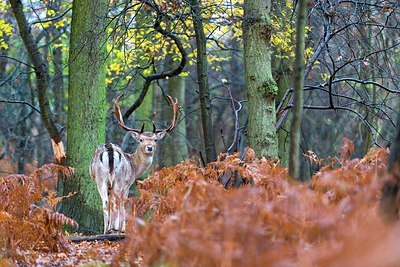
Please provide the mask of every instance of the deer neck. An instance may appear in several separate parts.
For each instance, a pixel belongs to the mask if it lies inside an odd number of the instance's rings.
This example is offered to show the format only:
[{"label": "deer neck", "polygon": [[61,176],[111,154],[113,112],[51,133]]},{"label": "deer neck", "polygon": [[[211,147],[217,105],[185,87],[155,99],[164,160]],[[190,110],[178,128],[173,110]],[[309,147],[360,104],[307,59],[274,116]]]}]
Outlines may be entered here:
[{"label": "deer neck", "polygon": [[137,149],[135,153],[132,155],[132,159],[135,171],[135,177],[137,178],[141,175],[149,168],[152,163],[153,159],[153,155],[151,155],[145,154],[140,151],[140,149]]}]

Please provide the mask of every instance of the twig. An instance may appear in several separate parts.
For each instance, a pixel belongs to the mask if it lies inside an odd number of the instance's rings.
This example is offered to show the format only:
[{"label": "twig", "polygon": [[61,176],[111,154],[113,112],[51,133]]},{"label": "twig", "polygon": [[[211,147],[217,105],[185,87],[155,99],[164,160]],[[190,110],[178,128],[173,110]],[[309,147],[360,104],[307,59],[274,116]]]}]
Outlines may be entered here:
[{"label": "twig", "polygon": [[26,101],[14,100],[15,99],[5,100],[0,99],[0,102],[7,103],[13,103],[20,104],[24,104],[29,106],[33,109],[38,113],[40,114],[41,113],[39,109],[38,109],[32,104]]},{"label": "twig", "polygon": [[95,241],[101,241],[105,240],[114,241],[118,241],[124,239],[125,239],[125,234],[101,234],[103,235],[87,236],[67,236],[66,239],[73,242],[77,242],[88,241],[88,242]]}]

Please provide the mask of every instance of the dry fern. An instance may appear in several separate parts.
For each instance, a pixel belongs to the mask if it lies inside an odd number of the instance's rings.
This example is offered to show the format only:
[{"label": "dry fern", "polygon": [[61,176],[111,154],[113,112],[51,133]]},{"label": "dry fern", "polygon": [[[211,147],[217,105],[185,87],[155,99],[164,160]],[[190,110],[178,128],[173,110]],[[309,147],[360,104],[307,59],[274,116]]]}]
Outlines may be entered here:
[{"label": "dry fern", "polygon": [[[3,252],[0,256],[13,258],[23,262],[24,258],[22,251],[29,249],[39,249],[45,251],[59,251],[67,249],[67,243],[63,240],[60,229],[64,224],[76,226],[76,222],[43,206],[55,207],[60,198],[57,198],[55,193],[44,186],[42,179],[44,174],[50,172],[56,177],[60,174],[65,176],[71,174],[73,169],[55,164],[48,164],[37,170],[29,176],[16,174],[10,175],[4,178],[0,179],[0,232],[2,233],[0,237],[0,247]],[[43,194],[47,195],[44,199]]]},{"label": "dry fern", "polygon": [[[128,225],[128,237],[114,263],[127,259],[135,266],[140,258],[140,266],[166,265],[171,266],[362,266],[386,266],[398,262],[399,258],[396,248],[400,242],[392,238],[400,229],[386,227],[376,215],[385,169],[387,150],[373,150],[361,160],[357,159],[349,160],[353,148],[348,141],[342,151],[341,168],[326,168],[317,173],[309,183],[299,183],[289,180],[286,169],[264,159],[256,160],[249,149],[247,156],[241,161],[237,155],[229,156],[223,155],[219,157],[218,161],[202,168],[192,161],[162,170],[138,185],[141,194],[139,198],[132,199],[131,219]],[[229,171],[236,172],[253,183],[237,189],[222,186],[218,181],[221,175]],[[373,258],[368,262],[368,257],[375,257],[374,248],[385,256]],[[385,252],[382,240],[389,242],[392,247]],[[363,249],[372,253],[366,255],[360,254]],[[379,259],[384,265],[377,264]],[[376,231],[370,236],[370,231]]]}]

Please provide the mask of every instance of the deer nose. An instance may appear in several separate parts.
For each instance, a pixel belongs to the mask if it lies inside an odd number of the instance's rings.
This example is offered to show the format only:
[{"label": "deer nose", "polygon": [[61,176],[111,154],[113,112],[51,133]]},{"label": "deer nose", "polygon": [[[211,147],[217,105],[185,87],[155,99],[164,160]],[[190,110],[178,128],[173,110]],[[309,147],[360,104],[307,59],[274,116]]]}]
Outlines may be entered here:
[{"label": "deer nose", "polygon": [[154,149],[153,146],[149,146],[151,145],[147,146],[146,147],[147,152],[153,152]]}]

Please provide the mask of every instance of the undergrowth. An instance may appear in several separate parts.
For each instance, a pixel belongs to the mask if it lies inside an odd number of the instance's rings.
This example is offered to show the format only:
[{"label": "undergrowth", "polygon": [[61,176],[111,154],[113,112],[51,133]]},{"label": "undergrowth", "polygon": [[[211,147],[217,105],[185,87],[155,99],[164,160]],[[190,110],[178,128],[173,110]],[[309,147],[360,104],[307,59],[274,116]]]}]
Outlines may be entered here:
[{"label": "undergrowth", "polygon": [[61,198],[56,196],[55,191],[47,188],[44,183],[44,177],[50,175],[57,178],[59,174],[65,177],[69,176],[73,172],[71,168],[66,167],[54,164],[48,164],[38,169],[29,176],[18,174],[13,174],[0,179],[0,258],[11,258],[24,263],[24,251],[29,250],[35,250],[56,252],[63,251],[68,249],[68,244],[63,238],[61,234],[61,229],[64,224],[73,226],[77,226],[77,223],[62,214],[55,212],[55,208]]},{"label": "undergrowth", "polygon": [[[136,184],[141,196],[129,199],[130,210],[126,236],[113,260],[113,265],[146,266],[343,266],[398,266],[400,241],[398,224],[386,225],[380,218],[378,210],[382,185],[390,177],[386,173],[387,149],[372,149],[363,159],[351,159],[354,148],[348,140],[340,152],[342,157],[333,159],[331,164],[326,164],[306,183],[294,181],[288,176],[287,170],[276,163],[265,159],[257,159],[252,149],[247,149],[243,160],[237,155],[220,155],[217,161],[203,167],[193,160],[160,170],[150,178]],[[11,175],[0,180],[0,258],[11,258],[24,263],[24,251],[31,250],[60,252],[68,250],[68,243],[64,240],[61,229],[64,224],[76,226],[76,222],[54,211],[59,200],[54,191],[46,189],[43,182],[45,173],[52,172],[55,178],[60,173],[68,177],[72,169],[51,164],[44,166],[29,176]],[[320,160],[315,156],[311,160]],[[239,180],[241,186],[236,188]]]},{"label": "undergrowth", "polygon": [[[238,155],[221,155],[217,161],[203,168],[193,161],[186,162],[176,166],[163,169],[144,181],[139,183],[140,197],[131,199],[132,209],[127,229],[127,237],[114,261],[115,265],[126,260],[132,265],[149,266],[396,266],[400,259],[398,234],[399,230],[397,226],[385,226],[379,217],[378,210],[381,188],[385,178],[387,151],[373,149],[362,159],[350,159],[348,148],[339,162],[341,166],[335,168],[331,165],[322,169],[307,183],[298,183],[289,178],[287,170],[273,162],[263,159],[256,159],[252,150],[248,148],[245,159],[239,160]],[[245,184],[238,189],[222,186],[218,181],[227,173],[232,176],[239,174]]]}]

